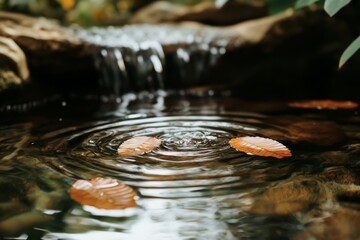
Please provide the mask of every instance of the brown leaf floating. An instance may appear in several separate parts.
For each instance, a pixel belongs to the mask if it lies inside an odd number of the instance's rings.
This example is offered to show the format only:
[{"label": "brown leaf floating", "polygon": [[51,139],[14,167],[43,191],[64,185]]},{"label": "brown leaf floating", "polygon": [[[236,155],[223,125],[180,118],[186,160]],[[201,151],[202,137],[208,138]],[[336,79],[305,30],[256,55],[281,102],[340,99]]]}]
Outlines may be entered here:
[{"label": "brown leaf floating", "polygon": [[311,101],[289,102],[291,103],[288,104],[290,107],[308,109],[351,109],[356,108],[358,107],[358,103],[350,101],[345,101],[325,100],[313,100]]},{"label": "brown leaf floating", "polygon": [[155,148],[160,146],[161,142],[159,139],[152,137],[143,136],[139,136],[127,140],[120,145],[118,149],[118,154],[122,156],[134,156],[143,154],[149,152]]},{"label": "brown leaf floating", "polygon": [[229,143],[232,147],[239,151],[246,152],[244,153],[260,156],[267,156],[274,157],[279,159],[287,157],[291,157],[292,155],[290,151],[287,147],[280,143],[274,140],[266,138],[258,137],[253,137],[248,136],[244,137],[240,137],[231,139]]},{"label": "brown leaf floating", "polygon": [[69,193],[72,199],[81,204],[95,207],[101,209],[105,209],[109,210],[130,208],[137,206],[134,198],[136,195],[135,191],[130,187],[113,179],[107,178],[102,178],[98,177],[90,180],[78,180],[74,183],[69,191]]}]

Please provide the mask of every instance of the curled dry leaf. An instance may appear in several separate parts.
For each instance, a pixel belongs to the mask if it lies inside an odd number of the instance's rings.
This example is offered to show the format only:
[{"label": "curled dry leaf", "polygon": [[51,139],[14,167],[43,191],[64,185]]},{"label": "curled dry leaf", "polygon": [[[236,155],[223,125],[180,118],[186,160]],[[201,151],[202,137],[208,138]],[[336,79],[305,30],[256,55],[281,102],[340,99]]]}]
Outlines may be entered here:
[{"label": "curled dry leaf", "polygon": [[279,159],[287,157],[291,157],[292,155],[290,151],[287,147],[280,143],[274,140],[266,138],[258,137],[253,137],[247,136],[245,137],[234,138],[229,141],[229,142],[232,147],[239,151],[245,152],[245,153],[254,155],[263,156],[269,156],[274,157]]},{"label": "curled dry leaf", "polygon": [[120,145],[118,149],[118,154],[122,156],[131,156],[140,155],[149,152],[155,148],[160,146],[161,142],[159,139],[152,137],[142,136],[138,136],[140,137],[135,137],[127,140]]},{"label": "curled dry leaf", "polygon": [[343,101],[325,100],[314,100],[310,101],[292,102],[288,104],[290,107],[308,109],[351,109],[356,108],[358,107],[358,103],[350,101]]},{"label": "curled dry leaf", "polygon": [[137,206],[134,198],[136,195],[135,191],[130,187],[113,179],[106,178],[102,178],[98,177],[90,180],[77,180],[73,185],[69,191],[71,198],[81,204],[95,207],[101,209],[123,209]]}]

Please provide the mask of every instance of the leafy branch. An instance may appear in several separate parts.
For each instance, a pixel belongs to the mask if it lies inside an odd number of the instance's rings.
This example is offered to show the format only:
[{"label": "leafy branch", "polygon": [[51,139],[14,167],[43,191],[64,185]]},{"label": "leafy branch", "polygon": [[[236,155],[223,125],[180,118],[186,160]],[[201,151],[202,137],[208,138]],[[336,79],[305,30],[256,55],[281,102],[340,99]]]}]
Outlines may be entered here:
[{"label": "leafy branch", "polygon": [[[344,7],[349,4],[352,0],[289,0],[285,1],[275,0],[268,0],[270,13],[273,14],[283,11],[289,8],[293,8],[298,9],[308,6],[312,4],[317,4],[324,8],[328,15],[332,17]],[[339,65],[339,70],[360,48],[360,35],[352,42],[342,54],[340,58]]]}]

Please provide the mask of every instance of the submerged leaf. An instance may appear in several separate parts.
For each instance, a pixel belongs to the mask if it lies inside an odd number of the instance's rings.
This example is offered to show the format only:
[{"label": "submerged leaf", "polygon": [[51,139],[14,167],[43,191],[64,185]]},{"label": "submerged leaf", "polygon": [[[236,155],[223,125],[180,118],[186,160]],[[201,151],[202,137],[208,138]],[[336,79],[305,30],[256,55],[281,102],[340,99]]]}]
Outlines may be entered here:
[{"label": "submerged leaf", "polygon": [[142,136],[138,136],[140,137],[135,137],[127,140],[120,145],[118,149],[118,154],[124,156],[131,156],[140,155],[149,152],[155,148],[160,146],[161,142],[159,139],[152,137]]},{"label": "submerged leaf", "polygon": [[314,100],[310,101],[292,102],[291,101],[288,105],[291,107],[297,108],[312,109],[351,109],[359,107],[357,106],[359,105],[355,102],[349,101],[343,101],[325,100]]},{"label": "submerged leaf", "polygon": [[90,180],[77,180],[73,185],[69,191],[71,198],[81,204],[95,207],[101,209],[123,209],[132,207],[136,207],[136,203],[134,198],[136,195],[135,191],[132,188],[113,179],[106,178],[102,178],[98,177]]},{"label": "submerged leaf", "polygon": [[274,157],[279,159],[287,157],[291,157],[292,155],[290,151],[287,147],[280,143],[274,140],[266,138],[258,137],[251,137],[247,136],[245,137],[234,138],[229,141],[229,142],[232,147],[239,151],[245,152],[245,153],[254,155],[263,156],[269,156]]}]

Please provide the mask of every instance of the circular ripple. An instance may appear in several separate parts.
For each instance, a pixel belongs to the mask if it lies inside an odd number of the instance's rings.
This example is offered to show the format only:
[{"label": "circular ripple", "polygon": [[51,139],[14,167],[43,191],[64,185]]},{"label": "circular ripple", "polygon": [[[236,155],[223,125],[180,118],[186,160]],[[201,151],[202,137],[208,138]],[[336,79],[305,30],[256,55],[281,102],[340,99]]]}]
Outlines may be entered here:
[{"label": "circular ripple", "polygon": [[[250,172],[251,165],[247,159],[255,157],[238,152],[231,148],[228,142],[232,138],[247,135],[256,135],[263,124],[260,117],[248,116],[244,117],[238,116],[176,116],[154,117],[98,123],[79,129],[72,127],[43,135],[42,141],[46,142],[43,152],[51,154],[56,152],[56,160],[48,162],[51,166],[75,178],[92,178],[98,176],[114,177],[138,189],[143,196],[162,197],[193,197],[209,195],[215,192],[227,192],[246,183],[246,179]],[[117,149],[121,143],[136,136],[143,136],[156,137],[162,141],[161,146],[143,155],[126,157],[117,155]]]}]

